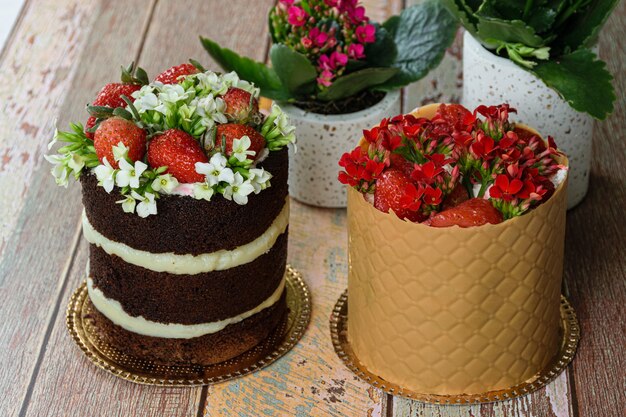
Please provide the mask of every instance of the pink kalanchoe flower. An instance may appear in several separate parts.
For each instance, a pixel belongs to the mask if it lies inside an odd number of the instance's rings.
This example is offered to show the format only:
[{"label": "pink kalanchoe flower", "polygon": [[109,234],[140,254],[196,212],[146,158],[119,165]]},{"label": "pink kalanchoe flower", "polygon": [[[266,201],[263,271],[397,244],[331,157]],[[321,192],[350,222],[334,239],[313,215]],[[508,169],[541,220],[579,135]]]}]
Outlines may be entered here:
[{"label": "pink kalanchoe flower", "polygon": [[358,23],[370,20],[365,16],[366,11],[364,7],[360,6],[354,9],[350,16],[354,23]]},{"label": "pink kalanchoe flower", "polygon": [[335,67],[333,63],[328,55],[321,55],[318,60],[318,65],[322,70],[329,71],[329,72],[335,69]]},{"label": "pink kalanchoe flower", "polygon": [[282,5],[287,6],[292,6],[294,2],[294,0],[281,0],[279,1]]},{"label": "pink kalanchoe flower", "polygon": [[317,27],[313,27],[309,32],[308,36],[313,43],[318,47],[323,47],[326,43],[327,42],[329,37],[327,33],[320,31]]},{"label": "pink kalanchoe flower", "polygon": [[307,49],[311,48],[313,46],[313,42],[310,38],[306,37],[303,37],[301,40],[301,44]]},{"label": "pink kalanchoe flower", "polygon": [[339,0],[324,0],[327,6],[328,5],[330,7],[337,7],[338,5]]},{"label": "pink kalanchoe flower", "polygon": [[360,43],[371,43],[375,41],[375,27],[369,23],[368,25],[362,26],[357,27],[355,33],[357,38]]},{"label": "pink kalanchoe flower", "polygon": [[327,70],[323,70],[319,77],[317,79],[317,83],[320,85],[327,87],[331,85],[332,83],[332,79],[334,75],[331,71]]},{"label": "pink kalanchoe flower", "polygon": [[364,46],[361,44],[355,43],[348,46],[347,53],[350,58],[356,60],[363,58],[364,58]]},{"label": "pink kalanchoe flower", "polygon": [[295,6],[290,6],[288,10],[288,22],[292,25],[298,27],[304,25],[308,16],[306,12],[302,8]]},{"label": "pink kalanchoe flower", "polygon": [[330,58],[331,62],[333,62],[335,66],[335,68],[338,66],[344,66],[347,64],[348,60],[348,56],[338,51],[334,51],[331,55]]}]

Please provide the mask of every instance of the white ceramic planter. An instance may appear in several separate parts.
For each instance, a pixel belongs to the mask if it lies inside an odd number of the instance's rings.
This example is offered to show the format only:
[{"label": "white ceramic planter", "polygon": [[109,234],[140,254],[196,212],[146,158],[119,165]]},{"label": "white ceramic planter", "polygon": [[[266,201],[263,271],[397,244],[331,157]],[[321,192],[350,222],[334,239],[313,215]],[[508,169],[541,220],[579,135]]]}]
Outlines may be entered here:
[{"label": "white ceramic planter", "polygon": [[289,116],[291,121],[296,128],[297,144],[297,152],[290,148],[289,175],[289,191],[291,196],[304,203],[322,207],[341,208],[347,206],[346,187],[336,179],[340,169],[338,163],[343,153],[352,149],[362,136],[362,130],[378,124],[382,118],[398,115],[401,111],[400,94],[396,91],[387,94],[381,101],[372,107],[358,112],[338,115],[325,115],[308,112],[287,103],[281,103],[281,107]]},{"label": "white ceramic planter", "polygon": [[592,146],[593,120],[589,115],[575,111],[553,90],[549,88],[538,78],[519,67],[511,61],[497,56],[486,49],[466,31],[464,37],[463,60],[463,69],[464,75],[462,104],[471,109],[481,104],[491,105],[506,102],[518,110],[515,120],[534,127],[545,137],[549,135],[553,136],[557,144],[568,156],[570,166],[568,192],[568,209],[580,203],[586,194],[588,188]]}]

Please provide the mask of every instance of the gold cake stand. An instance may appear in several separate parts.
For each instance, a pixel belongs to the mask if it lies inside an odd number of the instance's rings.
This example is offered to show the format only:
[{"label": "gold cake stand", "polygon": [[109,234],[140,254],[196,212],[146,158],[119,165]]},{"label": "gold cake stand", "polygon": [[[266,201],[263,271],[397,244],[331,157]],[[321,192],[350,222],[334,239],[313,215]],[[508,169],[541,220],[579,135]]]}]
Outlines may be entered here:
[{"label": "gold cake stand", "polygon": [[293,348],[303,335],[310,320],[311,312],[311,300],[309,291],[300,273],[295,269],[288,265],[286,271],[286,299],[288,310],[279,324],[265,340],[250,350],[228,361],[208,366],[196,365],[164,365],[153,361],[127,355],[117,350],[100,339],[89,315],[91,303],[86,302],[88,298],[86,283],[77,288],[71,298],[67,309],[66,322],[68,330],[74,341],[90,361],[100,368],[118,377],[136,383],[163,386],[195,386],[216,384],[243,376],[259,370],[271,364]]},{"label": "gold cake stand", "polygon": [[356,356],[347,338],[348,318],[348,294],[346,289],[338,300],[331,315],[330,324],[331,336],[335,351],[347,367],[360,378],[371,385],[389,394],[432,404],[445,405],[479,404],[507,400],[523,396],[544,387],[558,376],[567,366],[573,358],[580,338],[580,329],[574,310],[565,297],[561,296],[560,310],[562,326],[562,342],[558,352],[546,368],[528,380],[509,388],[476,394],[442,395],[415,392],[386,380],[368,370],[359,360]]}]

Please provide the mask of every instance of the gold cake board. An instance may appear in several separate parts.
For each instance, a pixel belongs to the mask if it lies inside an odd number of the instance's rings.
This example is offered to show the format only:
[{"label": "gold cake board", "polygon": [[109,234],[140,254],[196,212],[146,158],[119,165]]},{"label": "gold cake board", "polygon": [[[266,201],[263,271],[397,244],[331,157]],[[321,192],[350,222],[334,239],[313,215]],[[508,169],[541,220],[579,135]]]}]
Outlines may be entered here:
[{"label": "gold cake board", "polygon": [[523,396],[544,387],[558,376],[567,366],[573,358],[580,338],[580,329],[574,310],[565,297],[561,296],[560,308],[562,328],[562,341],[559,351],[545,369],[541,371],[532,378],[510,388],[476,394],[441,395],[416,392],[385,380],[369,371],[357,358],[347,338],[348,318],[348,294],[346,290],[339,298],[331,315],[330,326],[332,341],[336,353],[348,368],[360,378],[371,385],[389,394],[403,397],[427,403],[445,405],[479,404],[507,400]]},{"label": "gold cake board", "polygon": [[124,354],[102,341],[98,336],[92,320],[88,319],[91,303],[86,302],[88,298],[86,283],[81,284],[75,291],[70,300],[67,311],[66,322],[68,330],[74,341],[89,360],[102,369],[118,377],[135,383],[162,386],[195,386],[216,384],[240,377],[259,370],[273,363],[294,347],[303,335],[310,320],[311,312],[311,300],[309,291],[300,273],[295,269],[288,265],[286,271],[286,299],[288,311],[278,325],[265,340],[250,350],[234,358],[221,363],[206,366],[198,365],[163,365],[156,362]]}]

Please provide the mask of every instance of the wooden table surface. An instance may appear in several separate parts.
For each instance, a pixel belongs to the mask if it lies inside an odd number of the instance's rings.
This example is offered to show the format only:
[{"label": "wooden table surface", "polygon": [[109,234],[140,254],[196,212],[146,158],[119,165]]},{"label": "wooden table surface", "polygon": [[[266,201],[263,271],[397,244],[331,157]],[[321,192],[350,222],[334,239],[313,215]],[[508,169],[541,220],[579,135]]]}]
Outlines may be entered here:
[{"label": "wooden table surface", "polygon": [[[152,74],[193,57],[216,69],[200,46],[198,35],[203,34],[258,60],[266,59],[268,44],[266,15],[274,0],[185,1],[165,0],[105,1],[91,0],[28,0],[0,57],[0,398],[0,416],[254,416],[258,415],[341,416],[626,416],[626,318],[626,261],[624,248],[626,189],[626,109],[625,32],[626,4],[622,1],[600,37],[601,54],[616,77],[617,109],[606,122],[596,124],[590,192],[584,202],[568,214],[565,274],[565,290],[578,313],[583,337],[573,364],[548,387],[520,399],[488,405],[464,406],[432,406],[389,396],[363,383],[346,370],[335,355],[329,338],[328,321],[332,306],[347,284],[345,210],[317,209],[293,202],[290,230],[289,261],[303,273],[314,299],[312,323],[301,342],[285,357],[265,370],[235,381],[203,388],[160,388],[131,384],[97,369],[75,347],[65,329],[65,310],[70,295],[83,279],[88,250],[80,228],[80,187],[75,185],[66,190],[56,187],[43,158],[56,121],[63,128],[70,120],[85,120],[84,107],[104,83],[116,80],[119,66],[134,60]],[[449,51],[440,69],[404,93],[405,110],[430,100],[442,101],[459,99],[461,43],[457,42]],[[402,0],[372,1],[365,2],[373,20],[380,20],[404,7]]]}]

